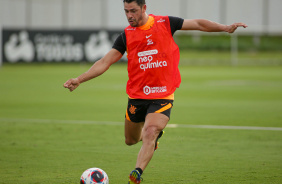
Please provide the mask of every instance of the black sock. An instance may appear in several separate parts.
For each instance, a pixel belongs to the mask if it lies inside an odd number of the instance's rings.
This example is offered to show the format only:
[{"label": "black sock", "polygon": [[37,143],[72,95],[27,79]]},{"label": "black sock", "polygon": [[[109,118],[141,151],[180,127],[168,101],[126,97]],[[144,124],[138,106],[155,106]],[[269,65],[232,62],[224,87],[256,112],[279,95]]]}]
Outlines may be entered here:
[{"label": "black sock", "polygon": [[141,176],[143,174],[143,170],[140,168],[135,168],[140,174]]}]

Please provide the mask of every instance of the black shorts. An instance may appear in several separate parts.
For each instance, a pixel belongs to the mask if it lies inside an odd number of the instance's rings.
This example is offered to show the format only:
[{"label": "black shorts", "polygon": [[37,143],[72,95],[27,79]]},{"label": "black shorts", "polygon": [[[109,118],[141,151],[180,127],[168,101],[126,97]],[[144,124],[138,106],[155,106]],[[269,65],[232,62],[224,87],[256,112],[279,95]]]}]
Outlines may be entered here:
[{"label": "black shorts", "polygon": [[126,117],[127,120],[137,123],[141,122],[145,122],[145,118],[148,113],[161,113],[165,115],[169,118],[170,118],[171,109],[173,106],[173,100],[159,99],[153,100],[133,99],[129,99],[125,117]]}]

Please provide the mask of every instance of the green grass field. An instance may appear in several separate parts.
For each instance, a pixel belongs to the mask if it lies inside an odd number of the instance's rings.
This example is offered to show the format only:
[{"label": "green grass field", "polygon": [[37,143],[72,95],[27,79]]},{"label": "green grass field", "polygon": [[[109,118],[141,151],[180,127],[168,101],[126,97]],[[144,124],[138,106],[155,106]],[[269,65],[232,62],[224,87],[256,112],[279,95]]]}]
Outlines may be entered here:
[{"label": "green grass field", "polygon": [[[129,172],[134,168],[137,155],[141,144],[129,147],[124,144],[123,127],[124,115],[127,103],[127,96],[125,92],[127,77],[126,64],[115,64],[103,76],[83,84],[75,91],[71,93],[63,88],[63,84],[67,79],[77,76],[89,68],[90,64],[22,64],[10,65],[5,64],[0,69],[0,184],[18,183],[33,184],[72,184],[79,183],[80,174],[89,167],[99,167],[105,170],[109,176],[111,184],[126,184]],[[177,124],[166,128],[166,134],[160,140],[160,145],[143,176],[145,184],[282,184],[282,66],[254,67],[194,67],[183,65],[179,67],[182,75],[182,84],[175,94],[175,99],[170,124]],[[213,125],[206,128],[199,125]],[[263,127],[255,131],[255,127]],[[268,131],[267,127],[275,127]]]}]

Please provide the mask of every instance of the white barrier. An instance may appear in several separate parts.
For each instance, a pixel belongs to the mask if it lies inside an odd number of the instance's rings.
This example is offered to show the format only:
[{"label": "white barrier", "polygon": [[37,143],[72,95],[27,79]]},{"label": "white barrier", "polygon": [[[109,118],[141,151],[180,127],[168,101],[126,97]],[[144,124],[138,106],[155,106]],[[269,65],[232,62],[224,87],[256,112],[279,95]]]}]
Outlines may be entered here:
[{"label": "white barrier", "polygon": [[[122,0],[84,0],[82,1],[74,0],[0,0],[0,13],[1,11],[0,25],[7,27],[27,27],[36,28],[40,27],[49,28],[71,29],[76,28],[113,29],[124,29],[128,24],[125,15]],[[275,34],[282,34],[282,13],[281,9],[282,5],[282,0],[194,0],[147,0],[147,12],[158,15],[166,15],[177,16],[188,19],[203,18],[218,22],[224,24],[231,24],[235,22],[243,22],[249,25],[247,32]]]}]

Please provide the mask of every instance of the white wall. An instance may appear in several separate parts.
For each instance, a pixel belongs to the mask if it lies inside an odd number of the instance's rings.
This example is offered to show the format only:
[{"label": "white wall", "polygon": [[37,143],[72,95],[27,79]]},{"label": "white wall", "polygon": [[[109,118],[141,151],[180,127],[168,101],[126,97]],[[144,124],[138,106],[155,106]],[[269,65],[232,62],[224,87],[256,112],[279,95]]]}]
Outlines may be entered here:
[{"label": "white wall", "polygon": [[268,20],[270,25],[272,25],[270,29],[270,31],[281,32],[282,30],[281,26],[282,24],[282,0],[271,0],[271,2],[269,8]]},{"label": "white wall", "polygon": [[147,5],[147,11],[149,14],[162,15],[166,15],[177,16],[181,17],[181,13],[179,9],[181,6],[181,0],[161,0],[163,1],[157,0],[148,0],[146,1]]},{"label": "white wall", "polygon": [[[97,28],[122,29],[128,25],[124,13],[122,0],[0,0],[0,26],[7,27],[30,27],[65,28]],[[147,0],[147,12],[159,15],[168,15],[177,16],[189,19],[198,18],[203,18],[208,19],[225,24],[230,24],[234,22],[246,22],[250,27],[245,31],[254,32],[273,32],[282,34],[282,0]]]},{"label": "white wall", "polygon": [[101,27],[103,24],[103,11],[100,7],[103,5],[101,0],[86,0],[80,1],[74,0],[70,0],[68,1],[64,1],[66,2],[67,10],[66,16],[68,27],[75,27],[79,28],[84,27]]},{"label": "white wall", "polygon": [[263,24],[262,26],[263,16],[263,1],[265,0],[237,0],[235,1],[230,1],[227,5],[227,23],[238,22],[243,22],[251,26],[247,29],[254,31],[258,30],[261,31],[263,30]]},{"label": "white wall", "polygon": [[62,20],[62,5],[61,1],[55,0],[43,0],[45,1],[39,0],[32,0],[30,6],[31,4],[30,10],[31,8],[31,25],[29,26],[40,27],[46,27],[50,26],[59,27],[61,26],[63,21]]},{"label": "white wall", "polygon": [[190,19],[201,18],[208,19],[214,21],[222,23],[220,18],[221,14],[220,9],[220,0],[197,0],[199,1],[191,0],[187,0],[186,10],[187,10],[185,19],[186,18]]},{"label": "white wall", "polygon": [[26,24],[26,15],[27,17],[26,10],[26,2],[22,0],[0,0],[0,25],[7,26],[20,26],[18,27],[25,26]]}]

